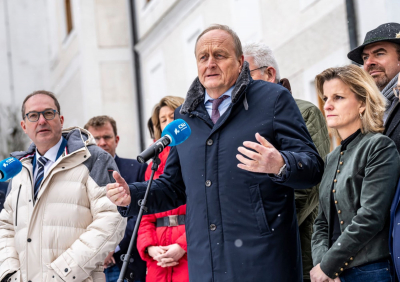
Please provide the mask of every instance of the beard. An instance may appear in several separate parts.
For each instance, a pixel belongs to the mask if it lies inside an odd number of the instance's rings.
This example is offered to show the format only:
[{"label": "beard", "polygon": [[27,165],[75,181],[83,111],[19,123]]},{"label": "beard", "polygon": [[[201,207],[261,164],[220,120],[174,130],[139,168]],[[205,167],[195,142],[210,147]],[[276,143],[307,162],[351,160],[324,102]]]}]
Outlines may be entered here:
[{"label": "beard", "polygon": [[376,84],[381,92],[390,81],[387,75],[386,74],[385,70],[383,67],[374,65],[374,66],[369,67],[367,70],[370,74],[371,71],[380,71],[383,73],[379,75],[374,77],[373,78]]}]

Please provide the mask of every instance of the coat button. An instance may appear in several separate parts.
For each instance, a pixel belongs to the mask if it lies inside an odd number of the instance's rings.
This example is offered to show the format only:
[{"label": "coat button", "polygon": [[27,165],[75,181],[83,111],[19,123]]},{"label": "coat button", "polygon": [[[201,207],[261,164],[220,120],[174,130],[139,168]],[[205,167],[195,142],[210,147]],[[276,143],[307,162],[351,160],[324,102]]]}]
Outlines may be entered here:
[{"label": "coat button", "polygon": [[340,170],[337,170],[337,173],[340,173]]},{"label": "coat button", "polygon": [[298,162],[298,165],[301,169],[303,166],[301,162]]},{"label": "coat button", "polygon": [[341,160],[340,165],[343,165],[343,161],[342,162]]},{"label": "coat button", "polygon": [[341,268],[340,267],[340,271],[343,271],[345,269]]},{"label": "coat button", "polygon": [[353,260],[355,258],[351,257],[350,256],[350,260]]},{"label": "coat button", "polygon": [[66,269],[63,271],[68,272],[68,268],[64,268]]},{"label": "coat button", "polygon": [[339,203],[337,202],[339,201],[335,200],[335,204]]},{"label": "coat button", "polygon": [[210,187],[212,183],[211,182],[210,180],[207,180],[205,183],[206,186],[209,187]]},{"label": "coat button", "polygon": [[29,239],[28,237],[27,242],[31,242],[32,241],[30,237]]},{"label": "coat button", "polygon": [[341,221],[340,224],[343,225],[344,223],[344,221]]},{"label": "coat button", "polygon": [[348,266],[348,263],[346,261],[345,266]]},{"label": "coat button", "polygon": [[334,189],[333,188],[332,193],[335,193],[337,191]]},{"label": "coat button", "polygon": [[209,146],[213,145],[213,140],[212,139],[208,139],[207,142],[208,147]]},{"label": "coat button", "polygon": [[343,152],[339,153],[342,155],[345,153]]},{"label": "coat button", "polygon": [[211,231],[215,231],[217,227],[216,226],[215,224],[211,224],[209,227]]},{"label": "coat button", "polygon": [[339,274],[337,273],[335,273],[335,276],[339,276]]},{"label": "coat button", "polygon": [[334,183],[338,182],[337,181],[337,179],[334,179]]},{"label": "coat button", "polygon": [[341,214],[341,210],[338,210],[338,214]]}]

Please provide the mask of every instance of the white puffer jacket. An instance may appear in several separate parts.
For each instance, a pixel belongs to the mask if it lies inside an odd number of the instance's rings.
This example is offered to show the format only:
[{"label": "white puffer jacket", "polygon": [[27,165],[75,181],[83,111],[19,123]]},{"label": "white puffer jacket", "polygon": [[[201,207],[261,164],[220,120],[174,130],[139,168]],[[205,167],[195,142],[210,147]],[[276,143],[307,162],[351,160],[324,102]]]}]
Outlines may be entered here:
[{"label": "white puffer jacket", "polygon": [[67,141],[67,146],[62,155],[52,166],[42,182],[36,202],[33,202],[33,188],[32,159],[35,152],[35,145],[31,145],[27,152],[19,152],[11,154],[23,162],[23,170],[10,182],[11,190],[6,200],[4,208],[0,214],[0,282],[7,274],[15,272],[10,281],[15,282],[22,281],[26,282],[91,281],[105,281],[102,264],[107,254],[114,249],[123,237],[126,225],[126,219],[122,218],[115,207],[106,196],[106,184],[113,182],[112,175],[112,170],[118,170],[112,156],[95,145],[93,138],[86,130],[75,127],[63,130],[63,136]]}]

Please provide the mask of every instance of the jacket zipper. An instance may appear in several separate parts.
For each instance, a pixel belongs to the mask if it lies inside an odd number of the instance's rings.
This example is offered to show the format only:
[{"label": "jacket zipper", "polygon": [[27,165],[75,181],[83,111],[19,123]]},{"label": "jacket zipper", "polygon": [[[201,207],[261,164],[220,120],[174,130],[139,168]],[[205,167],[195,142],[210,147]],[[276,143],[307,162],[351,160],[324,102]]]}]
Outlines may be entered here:
[{"label": "jacket zipper", "polygon": [[22,185],[23,184],[20,184],[18,193],[17,198],[16,204],[15,219],[15,226],[17,226],[17,220],[18,216],[17,218],[18,212],[18,205],[20,193]]}]

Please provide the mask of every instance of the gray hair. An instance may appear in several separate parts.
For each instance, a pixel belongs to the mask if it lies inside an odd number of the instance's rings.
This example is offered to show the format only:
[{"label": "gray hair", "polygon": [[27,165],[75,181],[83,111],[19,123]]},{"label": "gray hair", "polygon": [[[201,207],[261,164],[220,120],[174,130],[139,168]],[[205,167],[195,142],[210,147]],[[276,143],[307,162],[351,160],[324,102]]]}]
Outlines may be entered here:
[{"label": "gray hair", "polygon": [[[274,56],[271,49],[266,45],[262,43],[258,43],[252,42],[253,43],[248,43],[243,46],[243,52],[244,56],[249,56],[253,57],[255,66],[257,68],[265,66],[273,67],[276,71],[276,82],[279,82],[280,78],[280,74],[279,70],[278,65]],[[260,71],[264,74],[265,70],[266,69],[261,69]]]}]

